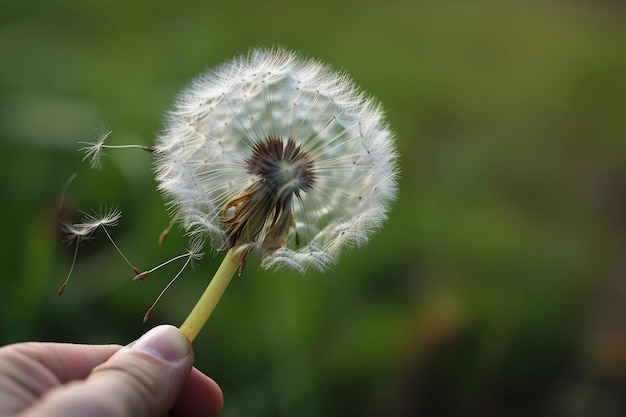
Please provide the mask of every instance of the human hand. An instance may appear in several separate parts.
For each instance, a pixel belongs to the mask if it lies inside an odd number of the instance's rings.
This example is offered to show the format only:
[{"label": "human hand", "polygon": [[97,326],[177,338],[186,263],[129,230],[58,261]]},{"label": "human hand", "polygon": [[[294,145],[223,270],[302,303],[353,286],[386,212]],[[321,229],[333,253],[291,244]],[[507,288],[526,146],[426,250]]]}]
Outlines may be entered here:
[{"label": "human hand", "polygon": [[224,403],[220,387],[211,379],[193,367],[193,351],[187,338],[175,327],[164,325],[153,328],[136,341],[127,346],[111,345],[84,345],[30,342],[14,344],[0,348],[0,416],[37,417],[98,416],[107,417],[136,416],[218,416]]}]

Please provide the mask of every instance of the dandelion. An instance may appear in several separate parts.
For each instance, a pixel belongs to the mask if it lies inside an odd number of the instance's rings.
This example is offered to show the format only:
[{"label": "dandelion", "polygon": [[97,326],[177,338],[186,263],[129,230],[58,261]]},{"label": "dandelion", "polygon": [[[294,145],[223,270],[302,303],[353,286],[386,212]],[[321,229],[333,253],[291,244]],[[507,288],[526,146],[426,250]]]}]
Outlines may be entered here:
[{"label": "dandelion", "polygon": [[153,148],[135,144],[119,145],[105,145],[105,141],[113,131],[105,127],[102,127],[96,131],[95,140],[86,142],[78,142],[81,144],[86,145],[78,150],[85,153],[82,161],[89,159],[91,168],[93,169],[100,170],[104,168],[104,156],[106,156],[104,149],[118,149],[135,148],[142,149],[146,151],[153,152]]},{"label": "dandelion", "polygon": [[312,59],[301,59],[297,54],[281,49],[254,49],[246,56],[240,56],[195,80],[179,97],[155,146],[156,163],[155,170],[158,186],[178,220],[190,234],[209,238],[216,249],[228,251],[213,280],[181,328],[192,341],[214,308],[236,270],[242,271],[250,254],[256,254],[264,268],[285,266],[303,273],[310,268],[324,270],[336,262],[342,247],[363,245],[386,218],[389,205],[397,190],[397,171],[393,135],[384,120],[381,108],[376,101],[359,90],[348,76]]}]

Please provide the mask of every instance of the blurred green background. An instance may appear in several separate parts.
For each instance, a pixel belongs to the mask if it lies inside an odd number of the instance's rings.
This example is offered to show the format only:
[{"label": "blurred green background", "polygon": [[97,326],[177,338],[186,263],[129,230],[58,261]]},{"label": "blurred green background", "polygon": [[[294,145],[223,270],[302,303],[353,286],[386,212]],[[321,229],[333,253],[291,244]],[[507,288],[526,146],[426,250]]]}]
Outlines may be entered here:
[{"label": "blurred green background", "polygon": [[[79,218],[77,211],[115,204],[124,212],[120,226],[110,230],[130,259],[143,270],[186,250],[187,239],[174,231],[162,247],[156,242],[169,219],[151,174],[151,156],[141,151],[110,151],[105,171],[91,171],[77,149],[104,123],[113,130],[108,143],[151,145],[176,94],[197,74],[251,47],[281,44],[349,71],[358,84],[381,99],[397,136],[402,174],[400,194],[387,223],[366,248],[344,252],[337,267],[324,274],[311,273],[303,277],[289,271],[263,272],[252,259],[243,275],[235,280],[195,344],[198,368],[217,379],[225,393],[224,416],[626,416],[626,9],[621,2],[601,1],[308,1],[2,1],[0,16],[0,214],[0,343],[37,340],[126,344],[157,323],[181,324],[223,256],[208,253],[195,271],[188,270],[168,292],[145,326],[141,321],[146,310],[180,265],[173,265],[138,283],[103,235],[82,247],[72,280],[63,298],[55,294],[69,269],[73,248],[64,243],[59,221]],[[58,211],[64,183],[75,172],[77,176]]]}]

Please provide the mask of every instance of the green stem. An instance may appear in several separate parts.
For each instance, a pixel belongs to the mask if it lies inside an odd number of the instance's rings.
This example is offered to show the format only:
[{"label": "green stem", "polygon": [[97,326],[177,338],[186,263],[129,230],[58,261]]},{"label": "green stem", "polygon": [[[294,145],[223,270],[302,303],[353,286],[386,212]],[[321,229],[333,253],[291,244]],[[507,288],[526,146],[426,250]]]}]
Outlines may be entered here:
[{"label": "green stem", "polygon": [[188,316],[180,327],[180,329],[187,337],[190,341],[194,340],[208,319],[218,303],[242,261],[246,251],[236,246],[228,251],[216,273],[200,298]]}]

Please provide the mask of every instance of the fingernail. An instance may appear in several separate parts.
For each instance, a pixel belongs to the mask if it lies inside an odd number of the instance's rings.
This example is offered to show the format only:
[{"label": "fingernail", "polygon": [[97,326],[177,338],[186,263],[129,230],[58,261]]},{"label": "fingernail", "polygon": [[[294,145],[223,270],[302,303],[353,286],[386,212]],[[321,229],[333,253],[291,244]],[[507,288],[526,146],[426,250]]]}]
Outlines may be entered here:
[{"label": "fingernail", "polygon": [[163,325],[154,328],[143,335],[131,348],[139,350],[169,362],[175,362],[183,358],[189,354],[191,347],[190,343],[184,334],[179,331],[175,326]]}]

